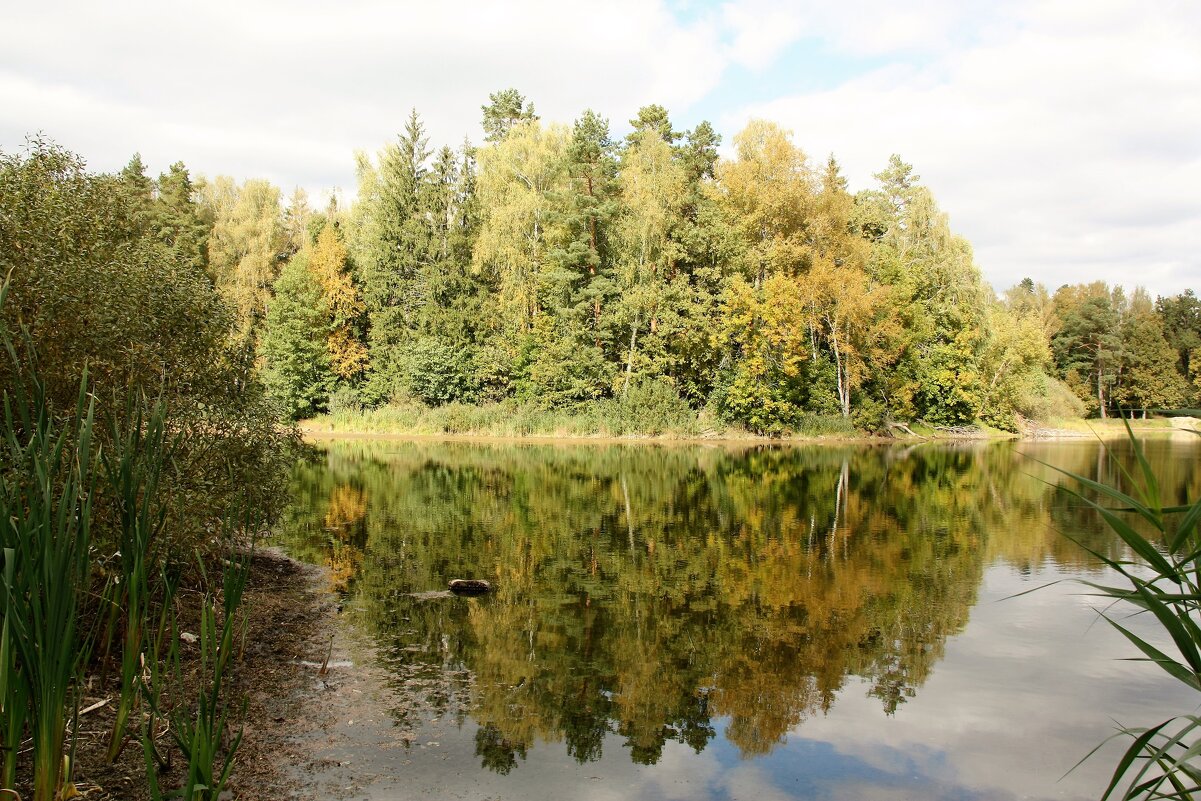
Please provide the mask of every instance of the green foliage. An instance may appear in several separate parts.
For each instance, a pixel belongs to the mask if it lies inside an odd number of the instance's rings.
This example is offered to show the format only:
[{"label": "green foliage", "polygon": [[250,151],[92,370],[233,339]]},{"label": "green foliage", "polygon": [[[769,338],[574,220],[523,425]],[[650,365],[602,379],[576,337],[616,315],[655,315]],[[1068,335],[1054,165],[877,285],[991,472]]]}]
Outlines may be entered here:
[{"label": "green foliage", "polygon": [[602,352],[586,340],[583,332],[571,329],[568,323],[557,323],[546,315],[534,322],[533,330],[523,338],[523,359],[517,363],[516,396],[519,400],[534,402],[545,407],[561,407],[601,398],[611,385],[616,371],[613,365],[605,361]]},{"label": "green foliage", "polygon": [[483,114],[482,126],[485,133],[485,141],[493,143],[503,140],[510,130],[520,122],[539,119],[535,113],[533,103],[527,101],[516,89],[510,88],[490,94],[490,103],[481,107]]},{"label": "green foliage", "polygon": [[1109,395],[1116,381],[1116,368],[1120,358],[1121,340],[1119,329],[1120,318],[1109,293],[1089,295],[1080,302],[1067,306],[1061,314],[1062,324],[1052,343],[1057,365],[1077,393],[1090,406],[1090,410],[1105,418],[1110,408]]},{"label": "green foliage", "polygon": [[[492,94],[484,111],[485,146],[433,149],[414,110],[399,137],[373,162],[360,155],[359,201],[348,215],[328,217],[345,236],[351,282],[364,300],[365,316],[341,344],[367,343],[366,373],[334,370],[370,406],[410,397],[432,405],[513,398],[558,409],[621,398],[640,380],[663,380],[693,408],[714,408],[728,423],[775,435],[797,430],[807,418],[835,413],[877,431],[896,421],[925,421],[936,427],[982,424],[1016,431],[1021,416],[1070,410],[1071,404],[1043,402],[1038,392],[1063,380],[1103,412],[1120,405],[1163,406],[1190,393],[1186,340],[1165,342],[1164,313],[1188,318],[1187,297],[1175,305],[1124,307],[1105,324],[1116,345],[1102,347],[1103,368],[1080,357],[1081,310],[1029,281],[998,303],[983,280],[969,244],[958,235],[912,167],[894,154],[873,188],[853,196],[833,156],[816,168],[787,132],[771,122],[754,121],[735,137],[733,159],[718,159],[719,137],[707,122],[680,133],[660,104],[641,107],[624,142],[613,141],[607,120],[588,109],[570,127],[542,123],[520,92],[510,89]],[[1169,369],[1168,348],[1177,348],[1177,369]],[[1159,322],[1162,337],[1146,335]]]},{"label": "green foliage", "polygon": [[268,310],[265,330],[260,348],[264,362],[263,382],[284,417],[291,419],[311,416],[324,408],[334,385],[334,379],[327,342],[330,331],[329,314],[320,286],[309,268],[305,258],[295,258],[288,263],[275,284],[275,293]]},{"label": "green foliage", "polygon": [[[80,158],[45,140],[33,139],[22,154],[0,154],[0,274],[11,276],[8,296],[0,315],[11,332],[24,325],[30,336],[13,344],[24,356],[35,359],[52,415],[69,415],[73,410],[85,364],[101,419],[122,414],[130,392],[163,402],[179,442],[163,494],[169,499],[168,523],[183,548],[203,540],[215,513],[248,486],[257,489],[265,509],[278,505],[283,485],[278,476],[291,455],[246,352],[230,343],[236,322],[187,247],[178,250],[155,232],[138,226],[143,208],[133,203],[117,178],[87,173]],[[108,519],[97,522],[97,548],[115,548],[116,529]],[[0,362],[0,387],[14,386],[13,364]],[[187,173],[181,168],[172,172],[180,182]],[[102,426],[95,434],[104,441],[108,431]]]},{"label": "green foliage", "polygon": [[[170,465],[172,444],[166,432],[166,409],[160,404],[151,405],[139,398],[130,398],[123,416],[110,422],[112,450],[103,454],[100,459],[119,523],[118,556],[120,561],[118,579],[109,585],[106,601],[110,606],[110,627],[119,618],[125,633],[120,646],[121,661],[120,690],[107,756],[109,763],[114,762],[124,746],[129,718],[140,695],[139,682],[144,663],[146,634],[153,594],[159,589],[154,583],[156,567],[161,561],[167,511],[161,495],[162,478]],[[104,642],[105,651],[112,643]]]},{"label": "green foliage", "polygon": [[245,346],[253,349],[257,342],[270,300],[272,285],[278,276],[281,264],[280,257],[287,249],[284,231],[279,189],[264,180],[247,180],[240,187],[230,178],[222,176],[203,186],[203,198],[206,212],[214,220],[208,243],[208,264],[215,286],[234,313],[236,335]]},{"label": "green foliage", "polygon": [[[20,318],[36,315],[54,362],[71,363],[58,394],[69,400],[83,356],[91,358],[98,386],[150,385],[154,397],[176,376],[197,401],[239,387],[258,428],[272,417],[253,373],[269,386],[276,410],[289,418],[316,415],[341,388],[368,407],[415,398],[428,405],[513,399],[559,409],[624,398],[639,381],[662,381],[692,408],[712,408],[729,423],[772,435],[794,431],[809,417],[836,414],[877,431],[899,421],[1018,430],[1021,417],[1071,411],[1075,404],[1039,398],[1043,389],[1069,386],[1094,414],[1175,406],[1197,399],[1201,307],[1189,293],[1156,301],[1097,283],[1048,291],[1029,279],[997,299],[982,278],[971,250],[910,165],[894,154],[871,188],[853,195],[834,156],[815,166],[786,129],[755,120],[734,137],[732,158],[718,158],[719,137],[708,122],[677,132],[664,106],[641,107],[624,142],[613,140],[607,120],[587,109],[570,126],[543,123],[520,92],[508,88],[483,105],[484,146],[433,147],[416,109],[376,158],[358,155],[358,203],[315,213],[299,190],[283,212],[278,189],[263,181],[191,181],[182,164],[152,181],[138,156],[116,177],[87,176],[71,155],[36,141],[28,159],[6,158],[9,198],[0,198],[0,267],[13,263]],[[65,252],[52,241],[64,231],[91,247],[70,253],[70,269],[46,268]],[[104,278],[81,291],[69,285],[85,266]],[[56,201],[38,200],[38,187],[62,185]],[[30,232],[29,242],[4,242],[9,229]],[[196,403],[196,412],[237,407]]]},{"label": "green foliage", "polygon": [[454,402],[472,401],[476,396],[478,385],[475,379],[474,361],[471,353],[446,341],[428,336],[417,341],[410,350],[405,387],[410,394],[431,407]]},{"label": "green foliage", "polygon": [[[1156,302],[1156,312],[1163,324],[1163,332],[1169,344],[1176,352],[1178,360],[1177,366],[1179,374],[1189,381],[1201,374],[1198,356],[1201,352],[1201,299],[1197,298],[1193,290],[1189,289],[1179,295],[1168,298],[1159,298]],[[1194,386],[1192,398],[1199,397]]]},{"label": "green foliage", "polygon": [[[185,704],[170,711],[171,735],[187,762],[184,784],[172,795],[187,801],[218,801],[230,776],[243,731],[230,732],[229,707],[222,691],[244,627],[244,621],[239,612],[250,569],[250,553],[233,554],[222,570],[222,584],[219,600],[210,588],[201,599],[198,642],[201,684],[195,704]],[[200,572],[205,573],[202,560]]]},{"label": "green foliage", "polygon": [[1034,378],[1014,400],[1014,411],[1032,420],[1048,421],[1076,419],[1085,415],[1086,406],[1064,381],[1050,376],[1042,375]]},{"label": "green foliage", "polygon": [[[67,714],[77,707],[80,673],[89,653],[90,636],[78,629],[89,581],[92,507],[96,468],[92,442],[94,404],[86,371],[81,381],[75,408],[62,423],[51,414],[49,401],[35,361],[20,358],[6,329],[0,327],[0,342],[12,367],[9,373],[13,381],[3,392],[2,450],[0,477],[0,553],[3,559],[0,599],[0,732],[5,750],[2,781],[7,789],[15,786],[17,757],[26,724],[32,740],[33,801],[54,801],[70,782],[70,761],[64,762],[64,745],[73,753],[74,728],[68,743]],[[8,287],[0,285],[0,308]]]}]

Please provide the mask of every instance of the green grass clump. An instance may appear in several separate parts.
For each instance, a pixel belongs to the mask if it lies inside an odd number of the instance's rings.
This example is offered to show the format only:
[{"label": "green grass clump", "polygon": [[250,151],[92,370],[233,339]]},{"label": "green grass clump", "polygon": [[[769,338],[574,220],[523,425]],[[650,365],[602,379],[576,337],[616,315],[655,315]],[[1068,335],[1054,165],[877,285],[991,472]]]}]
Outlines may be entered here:
[{"label": "green grass clump", "polygon": [[[74,740],[74,730],[68,732],[67,715],[76,708],[79,674],[87,659],[89,636],[78,631],[82,602],[88,587],[91,532],[91,501],[96,478],[92,447],[93,409],[85,370],[73,416],[65,424],[55,420],[46,401],[44,385],[38,380],[35,362],[30,362],[26,371],[17,371],[12,385],[4,392],[0,492],[0,551],[3,555],[0,638],[0,732],[4,738],[3,785],[10,789],[16,784],[16,758],[26,726],[32,738],[34,801],[53,801],[70,781],[71,761],[63,755]],[[13,363],[21,365],[11,341],[3,336],[3,343]]]},{"label": "green grass clump", "polygon": [[[649,382],[633,386],[627,398],[605,398],[565,408],[549,408],[513,400],[481,405],[454,403],[431,407],[415,401],[399,402],[373,409],[345,406],[311,421],[318,429],[361,433],[506,437],[630,437],[695,438],[721,436],[743,438],[753,436],[743,428],[718,422],[707,410],[695,411],[669,388]],[[849,420],[840,416],[805,414],[786,435],[806,438],[863,436]]]},{"label": "green grass clump", "polygon": [[[19,349],[0,319],[0,348],[8,357],[11,381],[0,389],[0,759],[0,795],[16,794],[18,755],[31,743],[33,801],[56,801],[77,795],[72,783],[81,676],[90,663],[96,632],[104,629],[102,665],[117,642],[121,684],[107,755],[112,762],[119,754],[134,719],[142,736],[151,798],[217,799],[229,777],[241,735],[233,734],[223,687],[242,627],[238,613],[249,572],[249,556],[237,554],[237,535],[259,530],[260,513],[212,515],[226,526],[226,560],[220,594],[208,590],[201,556],[201,578],[206,587],[200,618],[199,692],[192,699],[180,695],[179,636],[174,604],[180,574],[171,561],[164,527],[169,517],[162,484],[167,469],[174,470],[175,443],[163,405],[148,403],[131,389],[123,416],[94,434],[95,403],[85,368],[73,409],[61,409],[51,399],[27,331]],[[188,766],[181,786],[164,795],[159,790],[159,769],[170,761],[161,757],[154,743],[160,722],[167,722],[172,741]],[[117,550],[108,560],[92,557],[110,543],[95,536],[100,520],[110,525]],[[95,577],[104,560],[115,565],[106,584]],[[243,500],[241,509],[257,510],[254,500]],[[0,283],[0,308],[6,298],[7,284]]]}]

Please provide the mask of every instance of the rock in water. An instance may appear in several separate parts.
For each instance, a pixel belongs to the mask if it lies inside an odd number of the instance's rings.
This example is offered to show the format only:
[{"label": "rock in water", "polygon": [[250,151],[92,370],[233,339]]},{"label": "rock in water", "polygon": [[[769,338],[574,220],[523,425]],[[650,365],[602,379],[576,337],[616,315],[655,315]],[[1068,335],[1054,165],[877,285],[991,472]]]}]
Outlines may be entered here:
[{"label": "rock in water", "polygon": [[449,581],[448,585],[451,592],[462,595],[478,595],[486,593],[491,590],[491,585],[486,580],[468,579],[457,579]]}]

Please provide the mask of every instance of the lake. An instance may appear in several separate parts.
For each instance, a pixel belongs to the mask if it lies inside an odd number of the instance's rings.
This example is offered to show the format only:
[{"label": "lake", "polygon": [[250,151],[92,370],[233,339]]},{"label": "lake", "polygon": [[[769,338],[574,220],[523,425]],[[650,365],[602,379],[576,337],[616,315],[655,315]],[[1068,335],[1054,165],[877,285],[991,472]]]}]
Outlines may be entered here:
[{"label": "lake", "polygon": [[[1110,746],[1072,772],[1073,765],[1122,723],[1143,726],[1194,709],[1197,697],[1150,664],[1124,660],[1135,652],[1093,609],[1100,604],[1069,579],[1105,579],[1097,554],[1122,555],[1121,545],[1080,502],[1055,488],[1067,482],[1051,465],[1112,483],[1133,463],[1128,444],[1088,441],[789,446],[486,443],[352,440],[326,443],[295,470],[282,538],[294,555],[322,564],[345,601],[344,624],[353,634],[355,657],[377,675],[368,717],[346,722],[327,759],[344,764],[330,782],[354,781],[346,797],[545,799],[1082,799],[1099,797],[1121,748]],[[1146,442],[1168,503],[1197,499],[1201,485],[1198,438],[1163,438]],[[496,590],[476,599],[443,593],[453,578],[487,578]]]}]

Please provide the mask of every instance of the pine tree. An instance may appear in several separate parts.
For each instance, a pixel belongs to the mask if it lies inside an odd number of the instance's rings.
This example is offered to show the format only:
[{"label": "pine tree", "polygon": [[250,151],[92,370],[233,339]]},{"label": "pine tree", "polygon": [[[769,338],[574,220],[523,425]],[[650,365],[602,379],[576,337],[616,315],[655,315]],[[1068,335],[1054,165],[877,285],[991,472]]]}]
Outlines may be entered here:
[{"label": "pine tree", "polygon": [[208,242],[213,226],[213,219],[198,202],[199,189],[191,180],[185,165],[181,162],[175,162],[169,167],[168,172],[160,174],[156,182],[156,199],[153,211],[153,229],[156,237],[170,248],[185,262],[200,270],[208,270]]},{"label": "pine tree", "polygon": [[496,143],[502,141],[514,126],[522,122],[539,120],[532,102],[528,102],[516,89],[510,88],[490,94],[490,103],[480,107],[483,114],[482,126],[485,133],[485,142]]},{"label": "pine tree", "polygon": [[309,267],[307,255],[301,254],[287,262],[274,286],[274,296],[269,305],[259,349],[263,362],[263,381],[282,416],[292,419],[304,418],[323,410],[334,384],[328,345],[330,312],[325,303],[320,283]]}]

